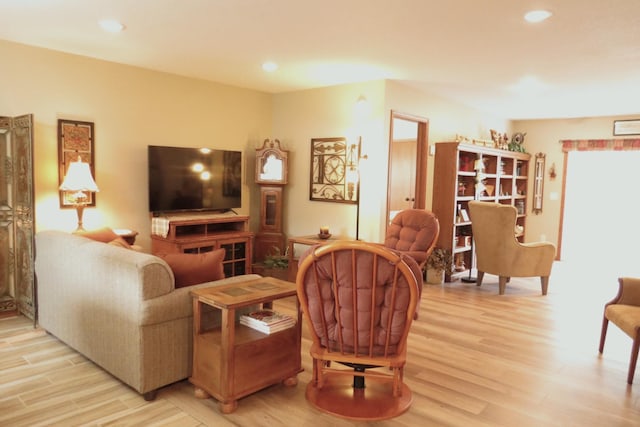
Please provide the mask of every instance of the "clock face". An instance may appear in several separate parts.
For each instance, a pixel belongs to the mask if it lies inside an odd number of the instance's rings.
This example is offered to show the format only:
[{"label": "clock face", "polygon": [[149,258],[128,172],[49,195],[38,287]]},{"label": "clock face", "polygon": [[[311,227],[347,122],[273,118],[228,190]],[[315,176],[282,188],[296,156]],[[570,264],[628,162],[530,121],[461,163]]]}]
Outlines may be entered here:
[{"label": "clock face", "polygon": [[257,184],[275,184],[279,185],[287,183],[287,169],[288,165],[287,156],[287,152],[272,148],[263,149],[259,150],[256,159],[256,166],[255,179]]},{"label": "clock face", "polygon": [[345,172],[345,168],[344,159],[338,156],[330,156],[325,160],[324,167],[324,171],[323,171],[326,182],[333,184],[337,184],[341,182],[344,176]]}]

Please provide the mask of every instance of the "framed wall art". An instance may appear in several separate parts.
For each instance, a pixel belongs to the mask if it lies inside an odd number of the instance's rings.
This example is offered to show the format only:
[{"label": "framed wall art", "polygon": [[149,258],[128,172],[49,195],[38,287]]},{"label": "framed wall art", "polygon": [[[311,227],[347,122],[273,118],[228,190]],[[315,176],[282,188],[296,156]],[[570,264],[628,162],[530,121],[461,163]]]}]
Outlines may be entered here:
[{"label": "framed wall art", "polygon": [[357,184],[347,179],[349,170],[354,168],[354,159],[349,157],[352,150],[347,145],[346,137],[335,137],[333,138],[317,138],[311,140],[311,153],[310,200],[355,204],[358,200]]},{"label": "framed wall art", "polygon": [[614,136],[629,135],[640,135],[640,119],[633,120],[614,120],[613,134]]},{"label": "framed wall art", "polygon": [[[94,158],[94,123],[90,122],[58,119],[58,150],[59,172],[59,185],[63,182],[66,172],[71,161],[77,161],[79,156],[83,162],[89,163],[92,176],[95,177]],[[59,191],[60,203],[60,208],[75,208],[75,199],[72,192],[63,191]],[[86,192],[88,199],[86,206],[95,206],[96,202],[96,195],[92,192]]]}]

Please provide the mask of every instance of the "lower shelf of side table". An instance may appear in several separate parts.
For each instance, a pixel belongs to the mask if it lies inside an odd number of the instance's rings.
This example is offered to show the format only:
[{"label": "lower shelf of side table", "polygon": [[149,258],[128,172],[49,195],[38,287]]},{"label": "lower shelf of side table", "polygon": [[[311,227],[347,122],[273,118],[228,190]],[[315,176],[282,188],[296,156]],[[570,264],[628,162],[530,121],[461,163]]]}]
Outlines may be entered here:
[{"label": "lower shelf of side table", "polygon": [[[299,351],[296,351],[300,337],[299,325],[268,335],[236,323],[235,330],[232,363],[223,361],[221,340],[223,335],[219,329],[203,333],[194,337],[194,361],[192,375],[189,379],[192,384],[205,391],[223,404],[231,402],[274,384],[286,381],[288,386],[296,383],[292,380],[302,370]],[[229,365],[231,372],[227,372],[222,368],[225,364]],[[236,408],[230,408],[230,412]]]}]

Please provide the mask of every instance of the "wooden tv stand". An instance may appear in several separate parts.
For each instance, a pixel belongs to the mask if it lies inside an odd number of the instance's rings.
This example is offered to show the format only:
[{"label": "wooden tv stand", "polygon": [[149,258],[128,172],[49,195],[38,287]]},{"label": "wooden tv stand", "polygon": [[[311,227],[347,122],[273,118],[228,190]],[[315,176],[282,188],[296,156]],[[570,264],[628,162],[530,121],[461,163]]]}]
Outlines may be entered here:
[{"label": "wooden tv stand", "polygon": [[168,216],[162,218],[169,221],[167,237],[155,234],[151,235],[151,250],[154,255],[160,255],[172,253],[199,253],[206,252],[221,248],[225,249],[225,256],[223,262],[225,277],[251,273],[251,264],[253,247],[254,233],[249,231],[249,216],[230,214],[201,214]]}]

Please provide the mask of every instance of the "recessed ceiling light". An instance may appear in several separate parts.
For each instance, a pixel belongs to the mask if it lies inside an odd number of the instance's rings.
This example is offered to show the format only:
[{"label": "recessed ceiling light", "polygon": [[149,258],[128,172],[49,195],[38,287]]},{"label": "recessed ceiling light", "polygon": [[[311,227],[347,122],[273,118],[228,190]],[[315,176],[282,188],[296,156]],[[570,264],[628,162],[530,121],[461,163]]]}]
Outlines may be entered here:
[{"label": "recessed ceiling light", "polygon": [[542,22],[548,18],[552,15],[550,11],[544,10],[535,10],[533,11],[528,12],[524,15],[524,19],[529,22],[534,23]]},{"label": "recessed ceiling light", "polygon": [[102,29],[108,32],[115,33],[117,33],[123,31],[125,27],[123,24],[116,20],[112,19],[106,19],[99,21],[99,24]]},{"label": "recessed ceiling light", "polygon": [[276,63],[269,61],[262,64],[262,66],[263,70],[267,72],[273,72],[278,69],[278,65]]}]

